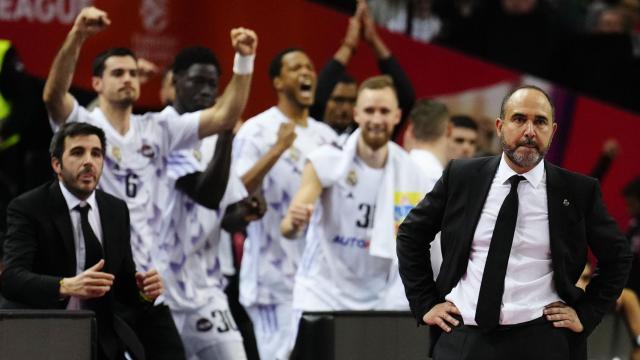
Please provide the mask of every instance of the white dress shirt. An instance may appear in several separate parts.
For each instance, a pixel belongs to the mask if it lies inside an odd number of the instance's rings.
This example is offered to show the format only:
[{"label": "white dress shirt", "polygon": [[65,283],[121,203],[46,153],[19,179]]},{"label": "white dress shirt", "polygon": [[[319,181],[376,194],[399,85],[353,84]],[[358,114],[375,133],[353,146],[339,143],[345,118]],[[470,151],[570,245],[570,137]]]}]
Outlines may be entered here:
[{"label": "white dress shirt", "polygon": [[[515,231],[504,282],[504,287],[499,324],[516,324],[542,317],[544,306],[560,300],[553,282],[553,272],[550,245],[546,181],[544,161],[540,163],[530,171],[521,175],[525,178],[518,186],[519,207]],[[459,308],[465,325],[476,325],[475,314],[483,273],[496,220],[501,206],[511,187],[508,179],[516,174],[507,164],[503,155],[485,202],[479,221],[474,233],[469,260],[466,272],[445,299],[454,303]]]},{"label": "white dress shirt", "polygon": [[[66,188],[62,182],[59,182],[62,193],[68,207],[72,225],[76,262],[76,275],[84,271],[85,267],[85,245],[81,222],[81,216],[79,211],[75,210],[75,206],[89,204],[90,208],[88,214],[88,220],[91,227],[99,242],[102,244],[102,230],[97,203],[95,197],[95,191],[84,201],[79,199]],[[66,309],[81,309],[79,299],[75,297],[71,297]],[[94,264],[89,265],[93,266]]]}]

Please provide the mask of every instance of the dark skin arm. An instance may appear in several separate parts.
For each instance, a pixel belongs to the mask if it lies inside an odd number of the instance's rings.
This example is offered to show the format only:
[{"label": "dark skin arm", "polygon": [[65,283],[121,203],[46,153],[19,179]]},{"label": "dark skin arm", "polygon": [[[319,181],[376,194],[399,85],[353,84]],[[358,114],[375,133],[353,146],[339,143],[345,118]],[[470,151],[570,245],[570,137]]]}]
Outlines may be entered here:
[{"label": "dark skin arm", "polygon": [[223,217],[221,226],[226,231],[232,233],[244,230],[250,221],[260,220],[266,211],[266,204],[262,195],[256,194],[228,206]]},{"label": "dark skin arm", "polygon": [[233,134],[231,129],[220,134],[217,141],[214,155],[204,172],[197,172],[186,175],[177,180],[175,187],[186,194],[199,204],[210,209],[217,209],[225,192],[230,173],[231,157],[231,153]]}]

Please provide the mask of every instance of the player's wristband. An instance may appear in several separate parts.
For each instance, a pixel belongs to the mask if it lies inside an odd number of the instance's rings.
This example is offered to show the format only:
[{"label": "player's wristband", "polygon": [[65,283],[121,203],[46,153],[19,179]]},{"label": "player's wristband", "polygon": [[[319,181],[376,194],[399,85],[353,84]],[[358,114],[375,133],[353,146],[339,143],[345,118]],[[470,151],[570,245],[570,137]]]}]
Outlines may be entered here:
[{"label": "player's wristband", "polygon": [[236,52],[234,60],[233,71],[235,74],[242,75],[248,75],[253,73],[255,54],[244,56]]}]

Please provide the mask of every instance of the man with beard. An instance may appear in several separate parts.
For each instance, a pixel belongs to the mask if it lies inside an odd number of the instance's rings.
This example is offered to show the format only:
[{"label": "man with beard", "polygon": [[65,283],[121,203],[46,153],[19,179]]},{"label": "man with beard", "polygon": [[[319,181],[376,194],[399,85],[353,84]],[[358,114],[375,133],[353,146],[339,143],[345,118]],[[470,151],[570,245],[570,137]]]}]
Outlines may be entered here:
[{"label": "man with beard", "polygon": [[330,127],[309,117],[309,108],[313,102],[316,80],[316,74],[312,62],[304,52],[298,49],[285,49],[275,56],[270,65],[269,72],[278,97],[277,105],[250,119],[241,127],[234,141],[233,158],[236,169],[249,193],[262,193],[267,203],[267,211],[262,219],[248,225],[240,276],[240,302],[245,306],[253,324],[261,359],[283,359],[292,336],[291,327],[293,280],[305,242],[294,243],[283,238],[280,233],[280,222],[286,213],[290,200],[298,189],[307,154],[321,145],[332,143],[336,137],[335,133]]},{"label": "man with beard", "polygon": [[[586,339],[620,294],[626,281],[631,263],[631,255],[626,240],[604,207],[598,183],[595,179],[567,171],[543,160],[557,127],[550,98],[542,89],[525,85],[505,96],[495,126],[503,148],[502,156],[451,161],[433,190],[411,211],[399,228],[397,244],[400,272],[412,312],[419,324],[431,325],[433,359],[448,359],[461,356],[470,359],[586,359]],[[598,274],[584,291],[574,287],[586,263],[588,247],[597,258]],[[443,263],[435,282],[429,264],[429,244],[440,230]]]},{"label": "man with beard", "polygon": [[[94,61],[92,84],[98,95],[99,107],[90,112],[80,106],[68,91],[82,46],[87,39],[109,26],[110,22],[107,13],[90,6],[80,12],[55,59],[46,82],[43,97],[53,125],[69,122],[86,122],[102,128],[106,135],[105,170],[99,185],[102,189],[126,201],[131,215],[131,244],[136,265],[148,277],[157,276],[156,269],[167,262],[166,255],[159,251],[159,224],[161,209],[156,200],[158,192],[159,180],[166,176],[166,157],[172,151],[194,145],[198,139],[232,128],[241,114],[248,98],[257,39],[253,31],[241,28],[233,29],[230,34],[232,46],[236,52],[233,77],[217,104],[202,111],[176,116],[154,113],[139,115],[132,114],[133,105],[139,96],[138,70],[135,55],[128,49],[110,49],[98,55]],[[154,306],[139,319],[129,319],[135,324],[147,351],[147,357],[155,359],[184,359],[184,350],[169,310],[160,297],[160,303]]]},{"label": "man with beard", "polygon": [[[231,313],[229,303],[225,294],[226,280],[222,274],[221,225],[227,230],[238,231],[237,227],[229,230],[230,216],[241,217],[236,223],[245,224],[248,218],[258,218],[262,215],[255,199],[247,199],[247,193],[239,177],[231,170],[231,142],[233,135],[231,129],[222,133],[206,138],[191,149],[171,152],[168,162],[168,176],[162,188],[158,206],[163,206],[163,223],[161,231],[166,240],[161,249],[168,254],[169,262],[160,272],[165,282],[165,297],[183,341],[188,359],[196,360],[219,359],[246,359],[242,336]],[[216,102],[220,71],[219,62],[211,50],[203,47],[190,47],[183,50],[176,56],[172,69],[176,95],[172,106],[166,107],[163,113],[172,116],[201,110],[211,106]],[[203,198],[207,200],[205,206],[198,205],[192,198]]]},{"label": "man with beard", "polygon": [[[64,125],[53,137],[50,148],[52,166],[58,178],[17,197],[8,207],[8,229],[4,246],[6,267],[0,281],[2,293],[7,299],[19,303],[18,307],[38,309],[62,309],[75,310],[84,309],[94,311],[97,325],[98,359],[123,359],[125,350],[135,359],[145,359],[144,353],[138,339],[122,319],[123,311],[138,312],[149,306],[138,294],[135,269],[129,239],[130,229],[128,208],[124,202],[96,188],[102,173],[106,141],[104,131],[94,126],[82,123],[70,123]],[[155,293],[145,292],[146,296],[156,297],[162,288]]]},{"label": "man with beard", "polygon": [[389,76],[377,76],[365,80],[360,87],[353,115],[360,128],[350,136],[342,150],[330,145],[324,146],[311,153],[305,166],[300,187],[292,201],[287,214],[280,225],[284,237],[300,240],[307,225],[305,250],[295,279],[293,305],[299,314],[303,311],[377,310],[405,310],[409,307],[403,295],[395,258],[395,229],[409,211],[423,196],[429,180],[421,171],[415,171],[416,166],[410,156],[401,147],[390,141],[395,126],[400,120],[400,110],[393,82]]}]

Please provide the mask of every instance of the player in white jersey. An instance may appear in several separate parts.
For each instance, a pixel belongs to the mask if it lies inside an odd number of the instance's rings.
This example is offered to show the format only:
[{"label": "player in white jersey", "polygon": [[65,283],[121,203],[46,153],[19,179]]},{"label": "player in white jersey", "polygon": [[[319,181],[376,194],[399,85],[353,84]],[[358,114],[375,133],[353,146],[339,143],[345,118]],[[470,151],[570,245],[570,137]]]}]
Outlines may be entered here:
[{"label": "player in white jersey", "polygon": [[[309,224],[306,234],[307,245],[295,280],[293,306],[295,310],[306,311],[368,310],[389,309],[401,310],[408,309],[406,302],[397,301],[389,292],[397,289],[398,270],[395,261],[395,230],[408,212],[423,196],[427,178],[415,170],[415,166],[407,153],[397,145],[389,141],[394,127],[400,121],[400,111],[393,83],[388,76],[377,76],[365,80],[360,87],[354,111],[354,118],[360,127],[349,139],[342,150],[332,147],[324,146],[309,155],[309,161],[305,167],[301,184],[281,225],[282,235],[299,242],[303,229]],[[405,296],[401,291],[398,297]]]},{"label": "player in white jersey", "polygon": [[[403,145],[419,168],[429,179],[425,192],[430,192],[441,176],[445,166],[449,160],[449,143],[452,132],[452,127],[448,110],[445,104],[427,99],[420,99],[415,104],[409,116],[409,126],[406,130]],[[439,273],[442,262],[442,254],[439,233],[431,244],[430,258],[434,279]]]},{"label": "player in white jersey", "polygon": [[245,307],[252,321],[261,359],[266,360],[282,359],[292,337],[290,324],[291,320],[291,303],[294,277],[304,244],[291,242],[281,237],[279,225],[287,210],[290,200],[298,189],[300,178],[307,154],[321,145],[334,142],[336,134],[330,127],[313,119],[308,116],[309,107],[313,101],[316,82],[316,74],[312,63],[305,53],[297,49],[286,49],[276,56],[270,65],[270,73],[278,98],[278,104],[249,120],[241,127],[234,141],[233,157],[236,168],[249,192],[262,192],[267,204],[267,212],[261,220],[253,222],[248,226],[240,275],[240,301]]},{"label": "player in white jersey", "polygon": [[[132,248],[137,267],[145,272],[138,282],[144,295],[153,299],[161,293],[162,287],[155,268],[165,260],[153,244],[160,236],[158,232],[159,211],[153,207],[159,179],[165,176],[164,157],[171,151],[194,144],[197,140],[232,127],[238,116],[242,113],[248,97],[257,38],[252,31],[241,28],[231,30],[231,40],[236,53],[235,74],[218,104],[199,113],[183,115],[183,119],[170,118],[165,115],[149,114],[135,117],[132,113],[133,104],[139,96],[136,58],[130,50],[124,49],[107,50],[98,56],[94,62],[92,84],[98,94],[99,106],[92,114],[82,108],[68,91],[82,45],[87,38],[104,29],[110,24],[107,13],[89,6],[81,11],[55,59],[45,85],[43,98],[53,124],[68,121],[87,121],[104,129],[107,137],[107,148],[104,173],[99,187],[127,201],[131,215],[132,229]],[[143,342],[148,358],[161,359],[175,359],[184,358],[184,351],[168,309],[162,303],[149,308],[144,319],[131,319]]]},{"label": "player in white jersey", "polygon": [[[167,235],[161,249],[168,254],[169,261],[160,272],[165,280],[165,298],[181,335],[188,358],[194,360],[216,360],[246,359],[242,338],[231,313],[224,289],[226,285],[219,254],[222,221],[228,205],[245,200],[247,193],[239,177],[230,170],[231,143],[232,133],[228,131],[220,135],[207,138],[191,149],[173,152],[168,159],[168,175],[159,204],[163,206],[163,224],[161,233]],[[173,66],[176,99],[171,106],[166,107],[162,112],[175,117],[180,113],[196,111],[212,105],[216,99],[219,76],[219,64],[215,56],[209,49],[201,47],[191,47],[183,50],[176,56]],[[211,199],[210,209],[195,203],[182,184],[194,176],[198,176],[193,181],[209,193],[217,193],[222,188],[222,199]],[[257,215],[245,212],[242,216]],[[198,171],[207,167],[205,172]]]}]

